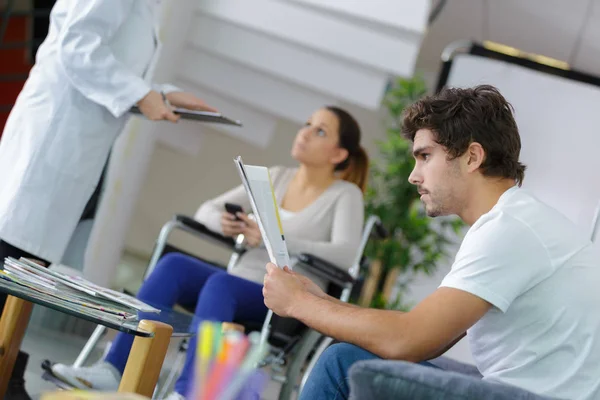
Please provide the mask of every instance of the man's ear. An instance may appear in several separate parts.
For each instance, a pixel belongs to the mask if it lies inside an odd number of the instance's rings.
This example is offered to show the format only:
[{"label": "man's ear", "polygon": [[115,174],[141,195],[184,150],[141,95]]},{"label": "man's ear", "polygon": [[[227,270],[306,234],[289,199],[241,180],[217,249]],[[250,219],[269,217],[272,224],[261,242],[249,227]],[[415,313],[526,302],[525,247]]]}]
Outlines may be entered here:
[{"label": "man's ear", "polygon": [[483,163],[485,159],[486,155],[485,151],[480,143],[474,142],[469,145],[469,146],[465,154],[466,158],[467,166],[467,170],[470,172],[477,170]]}]

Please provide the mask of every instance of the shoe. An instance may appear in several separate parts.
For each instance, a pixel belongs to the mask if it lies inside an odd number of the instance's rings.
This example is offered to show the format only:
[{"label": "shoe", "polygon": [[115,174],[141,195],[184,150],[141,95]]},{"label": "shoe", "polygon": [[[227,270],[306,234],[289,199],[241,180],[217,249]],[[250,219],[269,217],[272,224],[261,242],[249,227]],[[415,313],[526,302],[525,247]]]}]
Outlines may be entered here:
[{"label": "shoe", "polygon": [[10,378],[5,396],[5,399],[16,400],[32,400],[25,390],[25,384],[24,375],[28,360],[28,354],[20,351],[17,356],[12,374]]},{"label": "shoe", "polygon": [[57,363],[51,367],[52,372],[56,377],[77,388],[87,390],[91,389],[101,391],[117,391],[121,379],[121,375],[117,369],[111,364],[107,362],[101,362],[89,367],[75,367]]},{"label": "shoe", "polygon": [[171,392],[167,397],[162,400],[185,400],[185,397],[182,395],[176,392]]}]

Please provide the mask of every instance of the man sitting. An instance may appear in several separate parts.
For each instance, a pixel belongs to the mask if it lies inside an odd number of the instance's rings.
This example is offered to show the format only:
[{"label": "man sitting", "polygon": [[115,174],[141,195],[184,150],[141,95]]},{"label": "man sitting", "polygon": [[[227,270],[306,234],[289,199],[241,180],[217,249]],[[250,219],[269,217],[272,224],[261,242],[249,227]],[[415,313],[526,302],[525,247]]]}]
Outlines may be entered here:
[{"label": "man sitting", "polygon": [[[403,123],[403,135],[412,142],[416,165],[408,180],[417,186],[427,213],[431,217],[455,214],[470,226],[450,271],[437,290],[409,312],[361,308],[340,302],[326,295],[306,278],[269,264],[263,291],[266,305],[279,315],[298,319],[313,328],[344,343],[332,346],[320,358],[301,395],[302,399],[336,399],[349,397],[348,370],[356,361],[381,358],[422,363],[441,355],[467,334],[475,363],[483,378],[482,384],[497,388],[499,384],[518,391],[565,399],[600,399],[600,255],[586,235],[564,216],[520,187],[526,167],[519,162],[521,142],[511,106],[495,87],[484,85],[468,89],[447,89],[418,101],[406,110]],[[443,390],[451,395],[460,388],[448,387]],[[439,391],[430,398],[439,398]]]}]

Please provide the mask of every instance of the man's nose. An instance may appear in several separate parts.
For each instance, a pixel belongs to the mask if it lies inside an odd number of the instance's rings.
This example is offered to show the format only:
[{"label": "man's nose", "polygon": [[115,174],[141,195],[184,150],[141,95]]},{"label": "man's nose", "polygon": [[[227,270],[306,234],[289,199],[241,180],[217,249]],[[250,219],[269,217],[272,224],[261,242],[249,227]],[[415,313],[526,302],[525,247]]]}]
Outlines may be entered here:
[{"label": "man's nose", "polygon": [[417,170],[417,167],[415,166],[412,171],[408,178],[409,183],[414,184],[412,185],[417,185],[421,182],[421,178],[420,175]]}]

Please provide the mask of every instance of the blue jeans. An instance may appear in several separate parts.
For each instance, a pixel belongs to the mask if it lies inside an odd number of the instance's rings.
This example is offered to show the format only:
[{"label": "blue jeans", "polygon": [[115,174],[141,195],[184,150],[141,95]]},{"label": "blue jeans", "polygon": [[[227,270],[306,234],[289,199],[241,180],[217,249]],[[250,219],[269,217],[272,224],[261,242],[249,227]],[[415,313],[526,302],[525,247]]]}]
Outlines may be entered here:
[{"label": "blue jeans", "polygon": [[[267,310],[262,293],[262,285],[228,274],[223,270],[192,257],[177,253],[169,253],[160,259],[155,269],[142,286],[138,295],[139,299],[168,309],[176,304],[188,307],[195,307],[195,317],[191,332],[196,332],[200,321],[207,320],[223,322],[241,321],[248,322],[262,322],[267,314]],[[116,337],[105,359],[123,373],[134,337],[120,332]],[[185,396],[191,387],[196,346],[196,336],[194,335],[189,342],[186,360],[181,375],[175,385],[175,390]]]},{"label": "blue jeans", "polygon": [[[338,343],[327,348],[320,357],[310,375],[300,395],[299,400],[334,400],[349,399],[349,390],[348,371],[353,364],[359,361],[380,359],[381,358],[357,346],[346,343]],[[421,364],[435,368],[439,368],[427,362],[419,363]]]},{"label": "blue jeans", "polygon": [[551,400],[547,397],[538,395],[517,387],[483,380],[481,375],[475,366],[465,364],[443,357],[416,364],[407,362],[383,360],[361,348],[345,343],[340,343],[329,347],[318,360],[300,396],[300,400],[331,400],[348,399],[351,386],[353,398],[360,399],[439,399],[443,398],[458,399],[533,400]]}]

